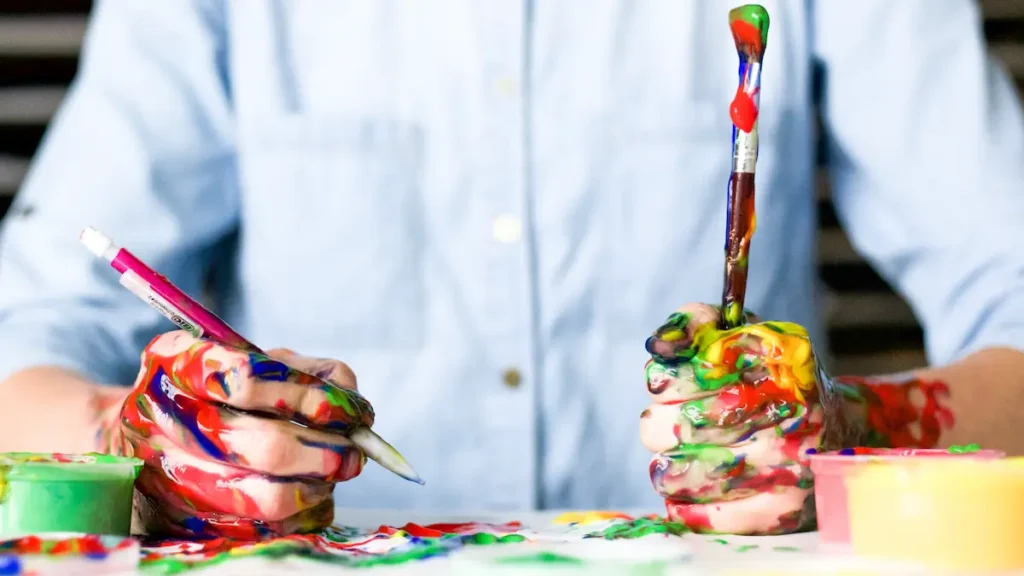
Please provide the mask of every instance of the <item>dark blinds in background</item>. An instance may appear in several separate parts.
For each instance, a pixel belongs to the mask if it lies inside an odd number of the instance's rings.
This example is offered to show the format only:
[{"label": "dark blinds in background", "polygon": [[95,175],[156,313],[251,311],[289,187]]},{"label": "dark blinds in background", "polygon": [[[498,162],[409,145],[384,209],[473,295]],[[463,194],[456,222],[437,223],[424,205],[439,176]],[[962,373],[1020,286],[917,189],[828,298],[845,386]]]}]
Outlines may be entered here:
[{"label": "dark blinds in background", "polygon": [[[45,129],[77,67],[78,53],[87,13],[91,5],[90,0],[0,0],[0,210],[6,211]],[[829,290],[826,310],[831,339],[831,367],[834,372],[866,374],[901,370],[923,365],[922,332],[909,308],[853,250],[840,228],[828,197],[825,174],[820,177],[820,268],[822,277]],[[1020,85],[1024,85],[1024,0],[983,0],[986,34],[994,54],[1005,62]]]}]

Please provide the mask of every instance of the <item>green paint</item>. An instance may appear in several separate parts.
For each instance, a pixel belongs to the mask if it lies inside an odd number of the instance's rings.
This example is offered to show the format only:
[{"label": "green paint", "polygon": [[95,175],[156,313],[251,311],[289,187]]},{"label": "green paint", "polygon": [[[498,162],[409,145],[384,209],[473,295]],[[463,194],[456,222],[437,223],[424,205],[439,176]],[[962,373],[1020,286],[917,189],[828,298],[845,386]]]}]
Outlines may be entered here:
[{"label": "green paint", "polygon": [[326,383],[323,387],[328,403],[333,406],[341,406],[346,413],[350,415],[354,415],[355,411],[349,398],[348,391],[330,383]]},{"label": "green paint", "polygon": [[[290,557],[302,558],[328,564],[352,568],[372,568],[378,566],[397,565],[444,555],[464,545],[497,545],[524,542],[526,537],[519,534],[508,534],[501,536],[483,532],[468,535],[446,534],[437,538],[423,538],[423,543],[377,555],[359,557],[339,555],[303,547],[293,542],[285,541],[278,544],[273,543],[253,550],[240,553],[225,552],[209,558],[189,562],[170,558],[160,558],[141,562],[146,573],[177,574],[191,570],[202,569],[219,564],[233,558],[260,557],[271,559]],[[345,542],[359,533],[354,529],[332,527],[320,534],[327,539],[336,542]]]},{"label": "green paint", "polygon": [[741,20],[753,26],[760,31],[762,47],[766,47],[767,43],[770,20],[767,10],[762,6],[755,4],[749,4],[734,9],[729,12],[729,19],[730,23],[736,20]]},{"label": "green paint", "polygon": [[535,554],[511,556],[500,558],[494,561],[497,564],[520,564],[524,565],[535,564],[546,564],[579,565],[585,564],[583,560],[574,557],[548,552],[533,553]]},{"label": "green paint", "polygon": [[981,449],[978,443],[973,443],[968,445],[953,445],[948,448],[948,453],[953,454],[961,454],[976,453]]},{"label": "green paint", "polygon": [[744,552],[759,548],[759,545],[751,545],[747,544],[749,545],[742,545],[736,548],[736,552]]},{"label": "green paint", "polygon": [[664,453],[663,455],[674,460],[695,461],[702,463],[714,468],[730,466],[736,463],[736,457],[734,453],[727,448],[718,445],[708,444],[690,443],[692,444],[682,444],[672,451]]},{"label": "green paint", "polygon": [[800,548],[792,546],[775,546],[772,548],[774,551],[785,552],[796,552],[800,551]]},{"label": "green paint", "polygon": [[661,534],[678,536],[690,531],[681,523],[659,518],[639,518],[634,520],[614,524],[601,531],[593,532],[586,535],[587,538],[602,538],[610,540],[617,539],[632,539],[639,538],[654,534]]},{"label": "green paint", "polygon": [[131,513],[134,482],[143,464],[141,460],[100,454],[89,454],[69,457],[72,462],[56,462],[50,454],[9,453],[0,455],[0,474],[4,497],[0,503],[0,536],[14,534],[56,532],[77,532],[128,536],[130,529]]},{"label": "green paint", "polygon": [[723,539],[718,538],[710,541],[711,542],[724,545],[728,545],[730,543],[729,542]]}]

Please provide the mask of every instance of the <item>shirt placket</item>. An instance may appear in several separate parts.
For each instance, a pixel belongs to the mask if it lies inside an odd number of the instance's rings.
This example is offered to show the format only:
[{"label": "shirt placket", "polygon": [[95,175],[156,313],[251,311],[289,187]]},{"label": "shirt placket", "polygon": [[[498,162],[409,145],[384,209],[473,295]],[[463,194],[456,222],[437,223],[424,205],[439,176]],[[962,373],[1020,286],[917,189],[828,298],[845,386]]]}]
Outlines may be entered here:
[{"label": "shirt placket", "polygon": [[488,486],[488,506],[495,510],[531,508],[535,498],[536,441],[535,376],[532,349],[532,328],[533,314],[529,207],[525,169],[527,86],[524,82],[528,31],[525,2],[488,3],[480,13],[482,81],[484,85],[486,155],[480,172],[481,194],[490,224],[485,261],[481,263],[487,291],[485,322],[491,361],[486,364],[495,372],[486,376],[481,383],[493,391],[484,396],[486,444],[493,448],[487,452],[482,481]]}]

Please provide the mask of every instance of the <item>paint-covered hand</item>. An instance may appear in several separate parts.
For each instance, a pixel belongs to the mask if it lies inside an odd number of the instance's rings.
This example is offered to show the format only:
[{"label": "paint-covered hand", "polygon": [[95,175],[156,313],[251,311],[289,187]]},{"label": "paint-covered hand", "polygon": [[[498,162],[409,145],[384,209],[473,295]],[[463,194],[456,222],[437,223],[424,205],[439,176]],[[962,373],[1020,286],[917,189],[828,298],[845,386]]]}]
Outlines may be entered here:
[{"label": "paint-covered hand", "polygon": [[646,346],[652,357],[646,367],[646,381],[653,403],[641,416],[641,437],[645,446],[655,454],[649,470],[656,491],[666,499],[667,515],[697,531],[742,534],[780,534],[811,528],[814,523],[811,476],[806,455],[807,449],[829,449],[855,443],[856,432],[847,425],[842,402],[818,364],[806,330],[795,323],[761,322],[747,313],[746,324],[731,330],[719,330],[719,307],[691,303],[675,313],[648,340]]},{"label": "paint-covered hand", "polygon": [[155,338],[144,350],[138,380],[120,410],[120,425],[111,439],[111,451],[132,454],[146,462],[137,484],[140,516],[146,531],[191,537],[218,536],[252,538],[316,530],[332,523],[334,506],[332,496],[334,484],[360,474],[366,458],[344,435],[356,425],[372,426],[374,415],[371,406],[356,390],[355,374],[339,361],[304,357],[282,350],[257,355],[196,338],[179,330]]}]

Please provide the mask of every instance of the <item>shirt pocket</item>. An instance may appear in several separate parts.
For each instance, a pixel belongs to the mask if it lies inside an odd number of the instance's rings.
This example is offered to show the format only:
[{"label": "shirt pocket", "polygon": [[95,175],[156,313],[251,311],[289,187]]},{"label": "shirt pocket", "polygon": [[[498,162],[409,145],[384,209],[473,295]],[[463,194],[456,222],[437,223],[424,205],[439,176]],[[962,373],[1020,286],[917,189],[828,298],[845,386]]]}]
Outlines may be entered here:
[{"label": "shirt pocket", "polygon": [[298,114],[260,120],[259,125],[242,131],[241,166],[243,186],[243,245],[251,248],[243,275],[252,297],[256,322],[271,330],[285,327],[309,348],[334,350],[419,348],[424,329],[424,282],[423,271],[424,227],[421,188],[422,148],[421,130],[417,124],[381,118],[332,118]]}]

